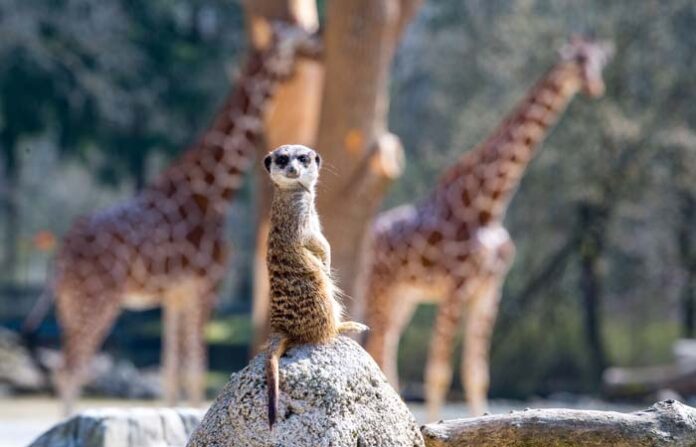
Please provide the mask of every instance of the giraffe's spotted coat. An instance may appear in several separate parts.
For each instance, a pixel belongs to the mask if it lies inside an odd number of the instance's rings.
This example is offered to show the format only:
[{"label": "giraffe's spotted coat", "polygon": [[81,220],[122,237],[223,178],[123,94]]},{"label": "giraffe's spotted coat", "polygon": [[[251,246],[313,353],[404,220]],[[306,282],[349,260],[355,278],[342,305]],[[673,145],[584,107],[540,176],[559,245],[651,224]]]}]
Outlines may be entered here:
[{"label": "giraffe's spotted coat", "polygon": [[163,354],[166,398],[170,404],[177,401],[182,381],[191,401],[196,404],[202,400],[205,365],[203,330],[212,309],[216,288],[225,273],[228,252],[224,233],[225,213],[231,200],[240,187],[245,173],[251,165],[256,145],[260,141],[264,111],[278,82],[291,75],[297,50],[309,42],[309,36],[294,28],[278,28],[270,48],[251,54],[234,91],[227,99],[213,124],[196,143],[137,196],[121,205],[78,219],[64,238],[57,257],[53,283],[62,332],[64,361],[55,377],[60,394],[69,410],[85,379],[85,367],[107,334],[121,308],[139,309],[156,306],[164,306],[164,341]]}]

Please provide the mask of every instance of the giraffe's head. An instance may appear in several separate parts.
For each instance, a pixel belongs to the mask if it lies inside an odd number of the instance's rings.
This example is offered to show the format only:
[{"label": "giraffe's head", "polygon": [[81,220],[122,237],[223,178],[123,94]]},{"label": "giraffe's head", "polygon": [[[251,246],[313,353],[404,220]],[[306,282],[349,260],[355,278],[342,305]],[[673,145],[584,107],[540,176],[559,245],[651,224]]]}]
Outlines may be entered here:
[{"label": "giraffe's head", "polygon": [[602,95],[605,89],[605,85],[602,76],[602,70],[613,54],[613,49],[610,43],[604,42],[599,42],[578,36],[574,36],[570,40],[560,51],[561,58],[569,62],[577,64],[580,70],[582,84],[581,88],[584,93],[592,97],[597,97]]},{"label": "giraffe's head", "polygon": [[321,157],[313,150],[305,146],[299,145],[284,145],[279,147],[267,155],[264,159],[264,165],[276,187],[282,190],[300,190],[313,191],[319,175],[319,171],[321,163]]}]

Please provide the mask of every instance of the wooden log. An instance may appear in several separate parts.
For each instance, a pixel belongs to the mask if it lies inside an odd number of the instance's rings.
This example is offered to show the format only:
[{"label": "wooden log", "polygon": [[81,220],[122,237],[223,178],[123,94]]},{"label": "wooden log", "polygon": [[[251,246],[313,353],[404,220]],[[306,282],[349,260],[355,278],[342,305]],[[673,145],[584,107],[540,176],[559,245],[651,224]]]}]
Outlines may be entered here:
[{"label": "wooden log", "polygon": [[696,339],[678,339],[674,344],[672,349],[675,358],[678,364],[691,364],[696,363]]},{"label": "wooden log", "polygon": [[603,375],[603,393],[610,398],[619,399],[642,398],[653,395],[662,390],[672,390],[680,395],[687,396],[696,394],[696,362],[687,363],[683,362],[678,364],[635,368],[627,368],[615,367],[607,369]]},{"label": "wooden log", "polygon": [[515,411],[505,415],[493,415],[474,418],[452,420],[425,425],[421,429],[428,447],[447,447],[470,446],[482,447],[535,446],[612,446],[621,447],[666,446],[677,447],[696,446],[696,409],[672,400],[667,400],[656,404],[646,410],[632,413],[623,413],[608,411],[553,409]]}]

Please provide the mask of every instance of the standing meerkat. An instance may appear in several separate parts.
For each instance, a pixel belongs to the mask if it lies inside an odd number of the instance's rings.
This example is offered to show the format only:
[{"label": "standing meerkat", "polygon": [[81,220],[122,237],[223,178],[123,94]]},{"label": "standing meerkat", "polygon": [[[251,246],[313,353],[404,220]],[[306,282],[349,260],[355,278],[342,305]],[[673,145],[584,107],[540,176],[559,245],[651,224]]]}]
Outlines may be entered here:
[{"label": "standing meerkat", "polygon": [[365,331],[366,325],[354,322],[342,322],[342,308],[338,300],[339,291],[334,284],[331,274],[330,245],[322,233],[319,219],[315,206],[315,189],[322,158],[312,149],[299,145],[284,145],[269,153],[263,160],[274,186],[268,242],[267,262],[270,282],[270,326],[271,332],[267,349],[268,356],[266,368],[268,391],[268,413],[270,428],[275,423],[278,406],[279,381],[278,360],[291,345],[327,343],[341,333]]}]

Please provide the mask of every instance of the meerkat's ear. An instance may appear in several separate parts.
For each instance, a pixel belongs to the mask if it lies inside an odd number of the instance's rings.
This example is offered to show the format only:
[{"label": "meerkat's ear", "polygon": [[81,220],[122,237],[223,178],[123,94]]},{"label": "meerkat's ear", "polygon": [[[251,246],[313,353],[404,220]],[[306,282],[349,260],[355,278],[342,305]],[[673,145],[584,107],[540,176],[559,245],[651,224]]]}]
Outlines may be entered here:
[{"label": "meerkat's ear", "polygon": [[322,160],[320,155],[317,153],[315,153],[315,159],[317,166],[317,167],[321,167]]},{"label": "meerkat's ear", "polygon": [[269,154],[264,158],[263,164],[264,163],[265,168],[269,173],[272,161],[272,156],[273,155]]}]

